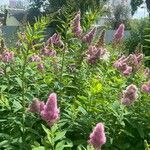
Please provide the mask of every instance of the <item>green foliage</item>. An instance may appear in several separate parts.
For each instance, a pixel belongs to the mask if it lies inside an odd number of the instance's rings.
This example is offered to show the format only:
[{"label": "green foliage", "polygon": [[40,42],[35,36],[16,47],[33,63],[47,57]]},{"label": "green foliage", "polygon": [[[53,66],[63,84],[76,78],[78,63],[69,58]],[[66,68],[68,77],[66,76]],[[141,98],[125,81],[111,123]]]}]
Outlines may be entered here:
[{"label": "green foliage", "polygon": [[[138,71],[127,77],[121,74],[114,68],[113,64],[120,54],[119,50],[114,48],[110,45],[105,47],[109,51],[108,59],[99,59],[96,64],[92,65],[87,62],[87,49],[90,46],[79,38],[75,38],[68,23],[73,19],[72,14],[63,14],[63,19],[58,16],[55,21],[59,21],[58,30],[62,32],[62,40],[64,44],[64,48],[53,46],[57,54],[53,57],[51,56],[47,57],[41,53],[46,44],[44,40],[46,34],[45,30],[49,22],[50,18],[46,17],[37,20],[33,27],[29,24],[25,28],[23,33],[19,33],[19,46],[12,49],[15,55],[14,60],[11,62],[5,63],[0,60],[0,68],[4,71],[0,76],[0,149],[13,150],[19,149],[26,150],[69,150],[73,149],[82,150],[92,150],[93,148],[88,145],[89,134],[91,133],[92,129],[97,123],[104,122],[107,139],[107,143],[101,148],[105,150],[115,149],[134,150],[140,150],[144,149],[144,139],[149,142],[150,122],[149,118],[150,114],[149,94],[140,92],[140,88],[143,83],[148,81],[143,72],[145,68],[143,64]],[[42,120],[38,114],[34,114],[28,111],[28,107],[32,102],[35,97],[39,98],[41,101],[45,101],[51,92],[56,92],[58,96],[58,106],[60,109],[60,116],[59,121],[52,126],[48,126],[45,121]],[[127,107],[121,104],[120,100],[122,91],[130,84],[135,84],[139,90],[137,101],[132,105]],[[82,22],[84,34],[87,33],[89,26],[96,16],[96,14],[90,13],[84,15]],[[43,70],[38,69],[37,66],[40,62],[33,62],[29,61],[31,56],[36,55],[41,56],[41,62],[44,66]],[[97,40],[95,38],[92,44],[94,45]],[[1,50],[7,50],[3,45]],[[145,143],[145,148],[147,148],[149,144]]]},{"label": "green foliage", "polygon": [[44,146],[39,146],[39,143],[35,143],[35,144],[32,149],[33,150],[37,150],[41,149],[46,150],[52,149],[50,150],[64,150],[66,147],[68,150],[73,146],[70,140],[68,139],[66,139],[65,135],[67,131],[63,130],[65,131],[61,130],[63,131],[58,131],[58,128],[56,123],[52,128],[51,126],[51,129],[46,128],[43,124],[42,127],[45,132],[47,136],[46,135],[45,139],[42,140],[42,142]]},{"label": "green foliage", "polygon": [[[150,25],[149,19],[147,18],[144,19],[136,20],[131,21],[130,24],[131,28],[130,32],[130,36],[125,42],[125,47],[127,51],[128,49],[130,53],[134,51],[135,47],[139,44],[137,43],[141,43],[144,46],[146,46],[148,44],[144,37],[145,37],[145,35],[149,34],[149,30],[146,31],[145,28],[148,28]],[[144,47],[143,49],[143,51],[147,56],[150,55],[149,50],[149,48],[148,47]]]},{"label": "green foliage", "polygon": [[88,0],[84,1],[85,0],[75,0],[77,1],[71,0],[49,0],[50,5],[51,3],[51,8],[55,10],[55,11],[62,7],[66,7],[70,6],[72,10],[72,12],[76,12],[80,10],[82,13],[83,14],[89,9],[91,9],[93,11],[98,8],[102,8],[100,7],[104,4],[105,0],[104,1],[102,0],[91,0],[93,1]]}]

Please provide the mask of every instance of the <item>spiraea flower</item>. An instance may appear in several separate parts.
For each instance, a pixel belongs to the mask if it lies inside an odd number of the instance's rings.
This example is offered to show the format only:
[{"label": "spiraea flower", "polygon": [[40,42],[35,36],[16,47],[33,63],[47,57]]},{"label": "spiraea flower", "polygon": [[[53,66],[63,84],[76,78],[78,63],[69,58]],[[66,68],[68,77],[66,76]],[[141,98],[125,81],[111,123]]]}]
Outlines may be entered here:
[{"label": "spiraea flower", "polygon": [[97,49],[96,46],[90,46],[87,52],[87,59],[88,63],[93,64],[95,64],[100,57],[101,52],[100,49]]},{"label": "spiraea flower", "polygon": [[62,40],[61,41],[61,36],[60,35],[55,33],[51,38],[51,42],[55,45],[56,45],[61,48],[65,47],[64,46],[64,44]]},{"label": "spiraea flower", "polygon": [[42,50],[42,54],[49,57],[53,57],[56,56],[56,51],[52,48],[48,46],[45,46]]},{"label": "spiraea flower", "polygon": [[144,57],[142,53],[138,53],[140,54],[130,54],[128,57],[128,63],[131,67],[132,65],[133,71],[134,71],[138,70],[140,67],[142,63],[143,57]]},{"label": "spiraea flower", "polygon": [[149,81],[141,86],[141,88],[142,92],[146,93],[150,93],[150,79]]},{"label": "spiraea flower", "polygon": [[144,72],[144,73],[146,77],[150,77],[150,69],[148,67]]},{"label": "spiraea flower", "polygon": [[120,24],[114,35],[113,39],[113,43],[116,44],[120,43],[122,40],[124,36],[124,31],[125,27],[123,23],[121,24]]},{"label": "spiraea flower", "polygon": [[90,138],[88,142],[89,142],[90,146],[91,145],[96,149],[94,150],[99,150],[102,146],[103,145],[106,143],[106,138],[105,134],[104,127],[103,123],[98,123],[95,128],[94,128],[92,133],[90,134]]},{"label": "spiraea flower", "polygon": [[40,62],[41,61],[41,57],[39,57],[39,56],[35,54],[29,57],[29,59],[30,62]]},{"label": "spiraea flower", "polygon": [[109,56],[109,52],[107,50],[104,46],[105,46],[105,39],[104,41],[105,29],[101,34],[99,40],[96,45],[93,45],[89,46],[87,53],[87,59],[88,63],[93,64],[95,64],[98,60],[102,59],[100,60],[108,60]]},{"label": "spiraea flower", "polygon": [[71,26],[72,32],[76,37],[81,37],[82,31],[82,29],[80,23],[80,11],[79,11],[71,22]]},{"label": "spiraea flower", "polygon": [[1,55],[0,53],[0,60],[1,60],[5,63],[7,63],[13,60],[14,56],[14,53],[9,51],[3,51]]},{"label": "spiraea flower", "polygon": [[40,101],[36,98],[33,100],[32,104],[29,105],[28,111],[32,112],[33,113],[38,113],[45,122],[50,126],[52,126],[59,118],[59,112],[60,112],[57,106],[57,95],[55,93],[51,93],[49,96],[48,101],[47,99],[46,105],[44,102]]},{"label": "spiraea flower", "polygon": [[45,106],[44,102],[40,101],[38,100],[40,99],[35,98],[34,100],[33,98],[33,102],[29,105],[28,111],[32,112],[33,113],[40,113],[44,108],[44,104]]},{"label": "spiraea flower", "polygon": [[133,84],[129,85],[126,89],[126,90],[123,91],[121,102],[123,105],[129,106],[135,102],[135,101],[138,97],[138,88],[134,85]]},{"label": "spiraea flower", "polygon": [[60,34],[56,33],[54,33],[46,42],[46,46],[53,47],[55,45],[62,48],[64,47],[64,44],[62,40],[61,41],[61,37]]},{"label": "spiraea flower", "polygon": [[50,47],[48,46],[53,47],[52,37],[49,37],[45,44],[45,46]]},{"label": "spiraea flower", "polygon": [[92,41],[95,35],[96,31],[96,27],[95,27],[89,31],[82,39],[83,41],[89,44],[91,44]]},{"label": "spiraea flower", "polygon": [[114,64],[114,65],[119,71],[125,75],[130,75],[132,72],[132,67],[127,64],[128,60],[128,57],[125,57],[124,55],[120,57]]},{"label": "spiraea flower", "polygon": [[59,118],[59,109],[57,107],[57,95],[54,93],[50,94],[50,95],[47,101],[45,106],[44,107],[44,108],[41,112],[41,118],[45,121],[46,121],[49,126],[53,125]]},{"label": "spiraea flower", "polygon": [[132,73],[137,71],[140,67],[142,65],[143,55],[142,53],[138,54],[130,54],[128,57],[124,56],[124,55],[119,58],[114,64],[115,68],[116,68],[124,75],[131,75]]},{"label": "spiraea flower", "polygon": [[38,70],[43,71],[44,69],[44,64],[42,63],[38,64],[37,63],[37,68]]}]

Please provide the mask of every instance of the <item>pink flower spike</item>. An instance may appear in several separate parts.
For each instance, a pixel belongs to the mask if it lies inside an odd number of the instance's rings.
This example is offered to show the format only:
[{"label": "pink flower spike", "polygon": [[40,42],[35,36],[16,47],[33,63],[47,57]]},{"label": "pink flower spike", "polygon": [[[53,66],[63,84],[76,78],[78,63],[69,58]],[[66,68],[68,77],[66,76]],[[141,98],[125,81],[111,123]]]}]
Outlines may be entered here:
[{"label": "pink flower spike", "polygon": [[138,90],[136,86],[132,84],[130,85],[126,88],[127,89],[123,91],[121,102],[123,105],[129,106],[134,103],[134,102],[138,97]]},{"label": "pink flower spike", "polygon": [[131,75],[132,71],[132,67],[128,66],[127,66],[125,71],[123,71],[123,74],[129,76],[127,75]]},{"label": "pink flower spike", "polygon": [[96,27],[93,28],[93,29],[88,32],[90,33],[88,33],[83,37],[83,41],[89,44],[91,44],[92,41],[94,37],[96,31]]},{"label": "pink flower spike", "polygon": [[37,69],[41,71],[45,70],[44,69],[44,65],[41,63],[37,65]]},{"label": "pink flower spike", "polygon": [[141,87],[142,92],[146,93],[150,93],[150,81],[148,81],[148,83],[143,84]]},{"label": "pink flower spike", "polygon": [[98,50],[95,46],[90,46],[87,53],[87,59],[88,63],[93,64],[95,64],[100,57],[101,52],[99,48]]},{"label": "pink flower spike", "polygon": [[35,55],[31,55],[33,56],[29,57],[29,61],[32,62],[40,62],[41,60],[41,58],[37,55],[33,54]]},{"label": "pink flower spike", "polygon": [[90,144],[97,150],[101,148],[103,144],[107,143],[106,142],[106,138],[105,134],[104,127],[103,123],[98,123],[95,128],[94,128],[92,133],[90,134],[90,138],[88,142],[90,143],[88,144]]},{"label": "pink flower spike", "polygon": [[46,104],[45,110],[48,111],[50,110],[53,111],[57,109],[57,97],[56,93],[51,93],[49,96],[47,101]]},{"label": "pink flower spike", "polygon": [[44,108],[44,104],[45,106],[44,102],[39,101],[36,97],[34,100],[33,98],[33,101],[31,105],[29,107],[28,111],[32,112],[33,113],[40,113]]},{"label": "pink flower spike", "polygon": [[81,37],[82,31],[80,24],[80,10],[76,15],[74,19],[71,21],[71,25],[72,33],[77,37]]},{"label": "pink flower spike", "polygon": [[50,48],[47,46],[45,46],[42,50],[42,54],[46,56],[52,57],[56,56],[56,51],[51,48]]},{"label": "pink flower spike", "polygon": [[124,36],[124,31],[125,27],[123,23],[121,24],[120,24],[114,35],[113,42],[117,44],[118,43],[120,43]]},{"label": "pink flower spike", "polygon": [[14,53],[13,52],[5,51],[4,51],[1,56],[1,60],[6,63],[12,61],[14,56]]},{"label": "pink flower spike", "polygon": [[49,126],[53,125],[59,118],[59,109],[57,107],[57,95],[54,93],[50,94],[50,95],[47,101],[43,111],[41,113],[41,118],[45,121],[46,121]]},{"label": "pink flower spike", "polygon": [[144,72],[144,73],[146,77],[150,77],[150,69],[148,67]]},{"label": "pink flower spike", "polygon": [[55,33],[51,38],[52,39],[52,43],[62,48],[64,47],[64,43],[62,42],[61,37],[59,34]]}]

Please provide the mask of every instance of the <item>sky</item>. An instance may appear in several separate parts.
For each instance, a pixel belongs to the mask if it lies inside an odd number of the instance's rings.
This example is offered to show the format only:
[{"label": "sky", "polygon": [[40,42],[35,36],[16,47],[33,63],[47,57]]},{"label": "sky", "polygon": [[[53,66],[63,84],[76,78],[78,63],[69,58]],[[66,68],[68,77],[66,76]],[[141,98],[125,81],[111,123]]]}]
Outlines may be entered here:
[{"label": "sky", "polygon": [[[0,0],[0,5],[8,5],[9,4],[9,0]],[[20,0],[26,2],[29,0]],[[14,1],[15,1],[16,0],[14,0]]]},{"label": "sky", "polygon": [[134,19],[138,19],[146,17],[148,17],[148,14],[149,16],[146,6],[146,4],[144,3],[140,5],[135,13],[132,18]]}]

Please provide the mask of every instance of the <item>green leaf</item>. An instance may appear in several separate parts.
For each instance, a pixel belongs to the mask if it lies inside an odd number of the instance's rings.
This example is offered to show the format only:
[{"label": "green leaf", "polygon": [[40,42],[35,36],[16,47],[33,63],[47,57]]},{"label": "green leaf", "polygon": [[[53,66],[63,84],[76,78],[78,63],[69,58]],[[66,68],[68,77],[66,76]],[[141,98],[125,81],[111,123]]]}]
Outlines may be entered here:
[{"label": "green leaf", "polygon": [[82,112],[85,116],[87,113],[87,112],[83,107],[79,106],[78,108],[80,112]]},{"label": "green leaf", "polygon": [[16,112],[21,109],[22,109],[22,106],[18,101],[14,100],[13,103],[13,107],[12,105],[14,112]]},{"label": "green leaf", "polygon": [[59,142],[58,142],[55,148],[57,150],[63,150],[64,148],[65,141],[61,141]]},{"label": "green leaf", "polygon": [[[58,142],[56,146],[55,147],[56,150],[62,150],[66,147],[72,147],[74,145],[69,141],[64,140],[59,142]],[[66,143],[67,141],[67,145]]]},{"label": "green leaf", "polygon": [[20,87],[22,88],[22,80],[18,77],[19,78],[15,78],[15,79]]},{"label": "green leaf", "polygon": [[59,140],[64,138],[66,133],[66,131],[61,131],[63,132],[58,132],[57,131],[56,136],[54,140],[55,142]]},{"label": "green leaf", "polygon": [[42,146],[37,147],[31,149],[33,150],[44,150],[46,149]]},{"label": "green leaf", "polygon": [[1,93],[3,93],[7,88],[7,86],[6,85],[2,85],[0,86],[1,88]]},{"label": "green leaf", "polygon": [[50,132],[51,131],[42,124],[42,127],[46,134],[48,135]]},{"label": "green leaf", "polygon": [[2,147],[7,145],[9,143],[8,140],[3,140],[5,141],[0,142],[0,148],[2,148]]}]

